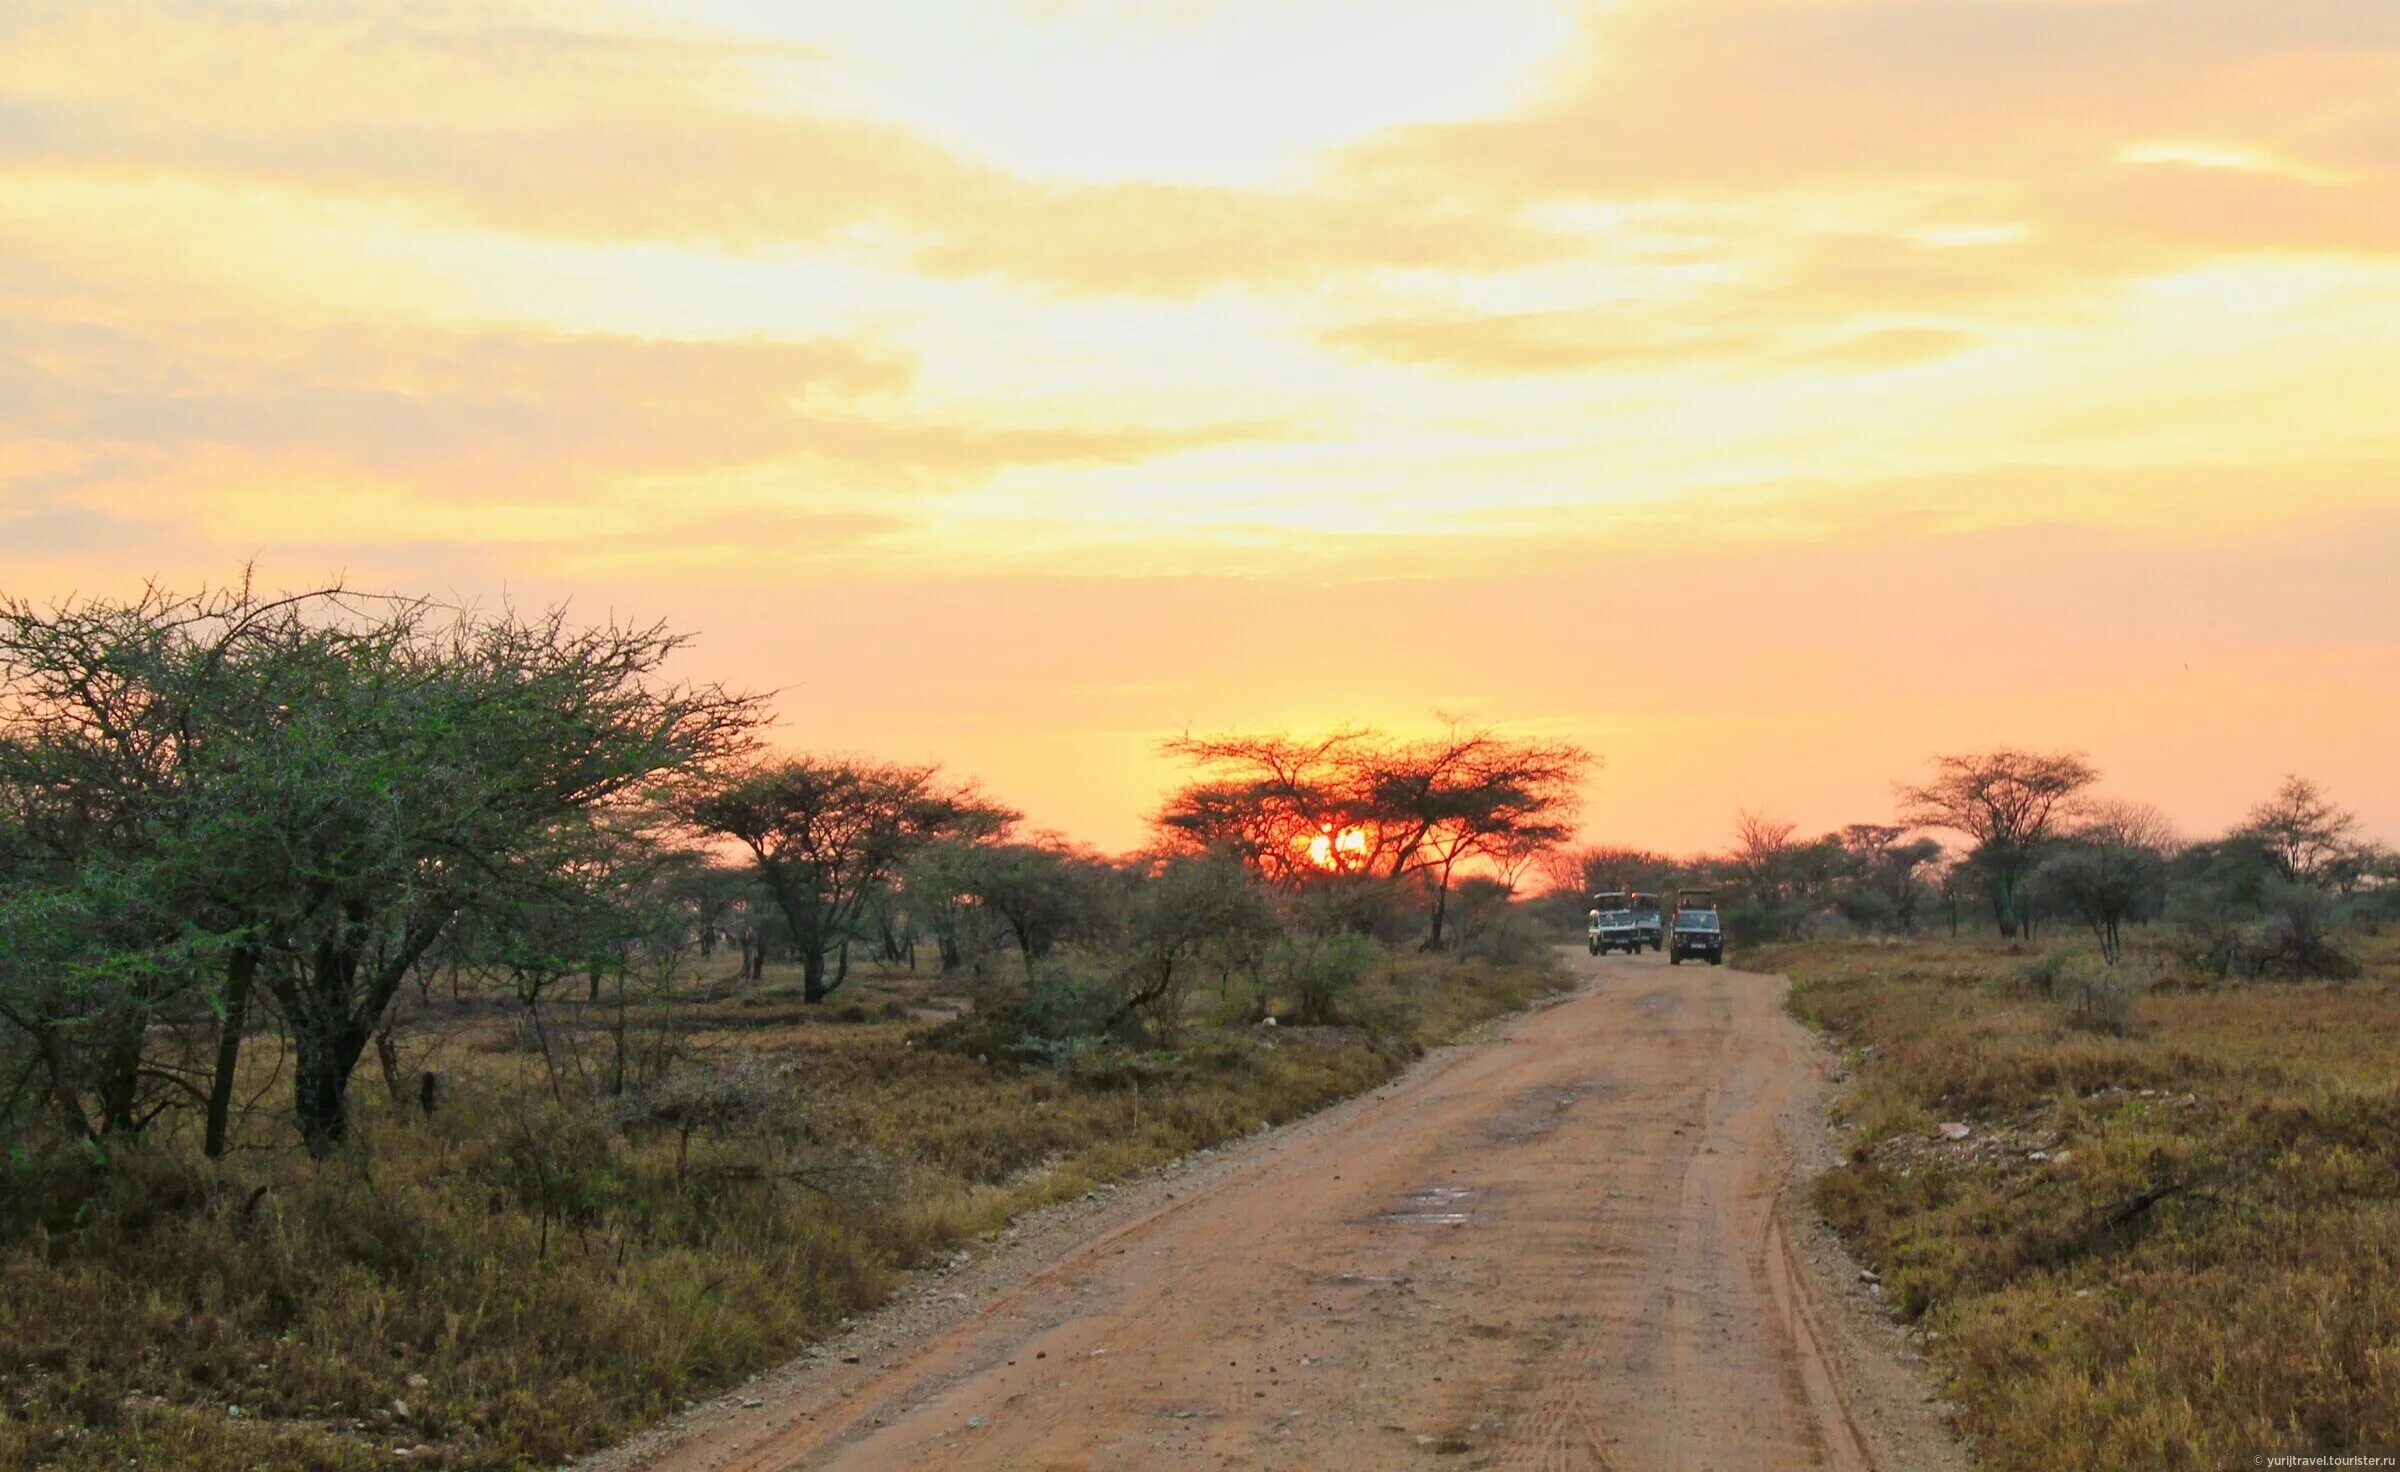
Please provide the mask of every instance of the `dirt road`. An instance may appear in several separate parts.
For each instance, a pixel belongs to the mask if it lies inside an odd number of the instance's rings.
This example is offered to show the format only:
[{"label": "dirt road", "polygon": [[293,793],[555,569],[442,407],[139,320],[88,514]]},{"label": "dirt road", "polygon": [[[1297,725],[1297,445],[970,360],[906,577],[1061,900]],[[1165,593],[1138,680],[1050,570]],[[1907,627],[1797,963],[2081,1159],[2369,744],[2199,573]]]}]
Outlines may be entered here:
[{"label": "dirt road", "polygon": [[1642,957],[1590,961],[1581,993],[1517,1020],[1496,1040],[1449,1052],[1372,1097],[1246,1147],[1198,1188],[1160,1186],[1098,1235],[1050,1255],[947,1329],[802,1375],[638,1462],[675,1472],[780,1472],[784,1469],[1418,1468],[1595,1469],[1907,1469],[1956,1465],[1918,1379],[1889,1331],[1856,1303],[1858,1284],[1790,1204],[1796,1158],[1822,1151],[1823,1051],[1781,1011],[1779,979]]}]

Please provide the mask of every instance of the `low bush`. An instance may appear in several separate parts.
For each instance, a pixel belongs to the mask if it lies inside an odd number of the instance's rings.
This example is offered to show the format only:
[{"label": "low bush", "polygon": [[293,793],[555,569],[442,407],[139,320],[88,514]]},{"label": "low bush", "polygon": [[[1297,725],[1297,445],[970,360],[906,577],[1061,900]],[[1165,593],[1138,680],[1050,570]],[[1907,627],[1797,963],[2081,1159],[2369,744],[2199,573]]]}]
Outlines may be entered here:
[{"label": "low bush", "polygon": [[1326,1025],[1340,1020],[1344,1009],[1372,973],[1388,965],[1384,950],[1368,937],[1348,932],[1323,935],[1298,935],[1283,937],[1269,953],[1268,972],[1274,993],[1288,1001],[1293,1021]]},{"label": "low bush", "polygon": [[2017,979],[2035,994],[2047,998],[2058,994],[2062,979],[2075,975],[2079,966],[2078,954],[2072,947],[2053,947],[2039,957],[2018,964],[2014,969]]},{"label": "low bush", "polygon": [[2137,979],[2118,967],[2102,970],[2084,970],[2073,974],[2069,1001],[2076,1026],[2115,1036],[2125,1036],[2130,1026],[2136,997],[2141,989]]}]

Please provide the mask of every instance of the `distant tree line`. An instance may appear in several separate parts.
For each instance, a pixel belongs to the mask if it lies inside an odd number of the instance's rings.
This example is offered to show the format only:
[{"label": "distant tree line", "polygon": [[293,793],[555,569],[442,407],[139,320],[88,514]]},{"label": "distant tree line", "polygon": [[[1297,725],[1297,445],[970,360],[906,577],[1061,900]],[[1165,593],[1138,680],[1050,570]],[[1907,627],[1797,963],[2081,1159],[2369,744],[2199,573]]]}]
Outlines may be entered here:
[{"label": "distant tree line", "polygon": [[2232,830],[2216,838],[2187,842],[2153,805],[2097,795],[2098,771],[2080,754],[2002,750],[1934,758],[1927,780],[1899,785],[1893,822],[1855,824],[1808,839],[1792,823],[1745,812],[1723,853],[1680,858],[1608,846],[1562,851],[1551,861],[1549,906],[1557,924],[1578,924],[1590,894],[1623,888],[1668,891],[1681,884],[1716,886],[1737,939],[1784,940],[1827,931],[1906,935],[1937,925],[1957,930],[1964,914],[1977,913],[2003,938],[2030,938],[2059,925],[2087,931],[2109,965],[2122,958],[2128,928],[2166,923],[2171,941],[2190,962],[2216,975],[2340,975],[2354,967],[2337,938],[2344,924],[2377,925],[2400,917],[2400,856],[2360,836],[2356,818],[2306,778],[2289,777]]}]

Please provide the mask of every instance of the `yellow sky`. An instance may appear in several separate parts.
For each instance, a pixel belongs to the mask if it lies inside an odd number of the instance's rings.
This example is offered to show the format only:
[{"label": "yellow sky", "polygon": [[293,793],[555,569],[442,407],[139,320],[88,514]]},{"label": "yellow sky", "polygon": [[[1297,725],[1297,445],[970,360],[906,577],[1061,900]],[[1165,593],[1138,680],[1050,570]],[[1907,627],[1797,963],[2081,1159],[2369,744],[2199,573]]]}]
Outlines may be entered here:
[{"label": "yellow sky", "polygon": [[1822,826],[1888,812],[1891,784],[1933,751],[2007,742],[2075,747],[2197,831],[2220,825],[2296,769],[2400,835],[2400,6],[2376,0],[1042,0],[566,4],[561,0],[15,0],[0,9],[0,587],[39,595],[221,577],[249,557],[276,583],[322,576],[667,618],[704,635],[697,668],[781,692],[787,741],[949,762],[1061,830],[1123,846],[1168,777],[1153,744],[1181,727],[1425,722],[1436,707],[1587,741],[1608,758],[1587,812],[1591,838],[1683,848],[1718,843],[1744,806]]}]

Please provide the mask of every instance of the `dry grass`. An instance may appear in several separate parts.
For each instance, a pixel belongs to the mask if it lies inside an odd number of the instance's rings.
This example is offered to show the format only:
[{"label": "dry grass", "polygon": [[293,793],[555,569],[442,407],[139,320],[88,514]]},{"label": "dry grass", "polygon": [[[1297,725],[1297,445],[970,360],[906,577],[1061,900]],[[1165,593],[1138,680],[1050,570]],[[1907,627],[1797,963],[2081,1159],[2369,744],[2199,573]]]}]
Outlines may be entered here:
[{"label": "dry grass", "polygon": [[679,1142],[671,1129],[627,1130],[572,1080],[554,1099],[547,1069],[489,1007],[426,1020],[454,1034],[441,1057],[450,1098],[430,1120],[395,1107],[367,1069],[358,1082],[359,1148],[320,1170],[286,1150],[277,1120],[253,1121],[250,1151],[208,1168],[179,1140],[118,1160],[104,1176],[11,1166],[0,1256],[0,1468],[496,1468],[551,1464],[605,1442],[781,1358],[888,1294],[901,1268],[995,1228],[1014,1215],[1380,1083],[1420,1049],[1555,987],[1548,970],[1408,960],[1378,979],[1358,1007],[1376,1029],[1193,1029],[1174,1054],[1092,1047],[1031,1067],[941,1046],[938,988],[905,975],[864,977],[827,1007],[804,1008],[777,976],[751,995],[688,999],[674,1009],[694,1068],[745,1058],[753,1074],[772,1067],[784,1108],[744,1129]]},{"label": "dry grass", "polygon": [[[2160,978],[2137,999],[2124,1037],[2079,1026],[2064,992],[2045,998],[2025,976],[2027,957],[1993,943],[1817,943],[1749,954],[1745,962],[1792,975],[1795,1010],[1841,1040],[1854,1070],[1842,1107],[1857,1130],[1853,1159],[1820,1183],[1819,1206],[1883,1274],[1896,1307],[1928,1330],[1929,1348],[1985,1464],[1998,1469],[2222,1469],[2264,1452],[2400,1446],[2400,943],[2359,939],[2367,977],[2349,983],[2183,985],[2158,955],[2134,963]],[[1947,1143],[1928,1134],[1942,1120],[1970,1123],[1971,1139]]]}]

